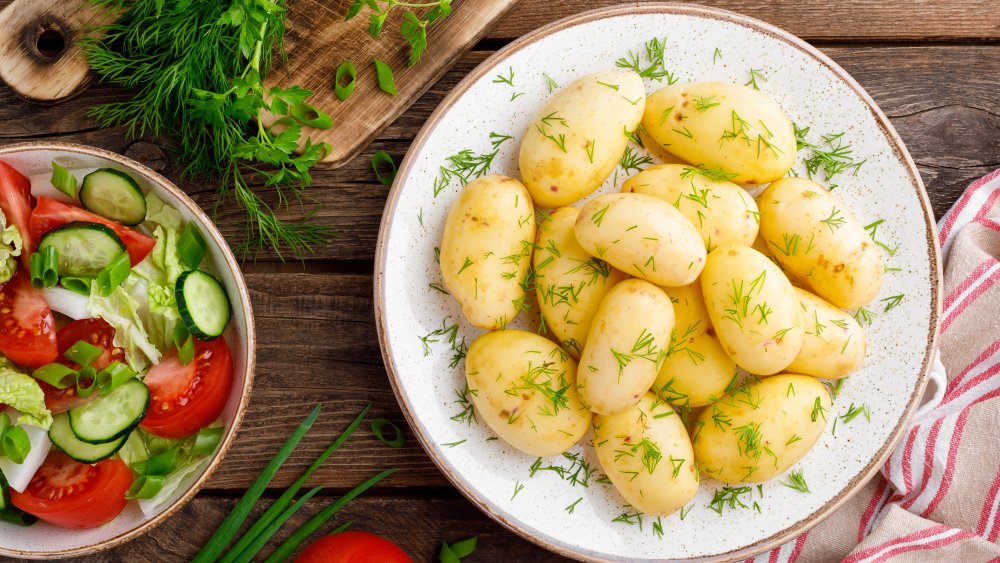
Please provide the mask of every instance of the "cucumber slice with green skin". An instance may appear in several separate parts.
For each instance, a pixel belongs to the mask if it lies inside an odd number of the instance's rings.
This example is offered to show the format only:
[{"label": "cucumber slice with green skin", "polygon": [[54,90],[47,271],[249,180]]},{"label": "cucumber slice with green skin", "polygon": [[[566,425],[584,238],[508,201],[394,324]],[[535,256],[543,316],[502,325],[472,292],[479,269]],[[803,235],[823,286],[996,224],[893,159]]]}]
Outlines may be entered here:
[{"label": "cucumber slice with green skin", "polygon": [[119,236],[109,226],[90,222],[72,222],[60,226],[48,232],[42,238],[37,249],[40,253],[50,246],[54,246],[58,252],[58,267],[60,277],[93,277],[112,262],[117,256],[126,251],[126,247]]},{"label": "cucumber slice with green skin", "polygon": [[87,175],[82,182],[79,193],[80,200],[85,209],[111,220],[129,226],[141,224],[145,219],[147,209],[145,196],[137,184],[129,175],[117,170],[106,168],[102,168]]},{"label": "cucumber slice with green skin", "polygon": [[80,441],[72,431],[68,413],[62,413],[55,416],[48,434],[50,440],[57,448],[76,461],[86,463],[94,463],[109,457],[118,451],[127,441],[128,436],[123,436],[109,442],[100,444],[92,444]]},{"label": "cucumber slice with green skin", "polygon": [[146,414],[150,399],[149,391],[145,384],[135,378],[118,387],[108,395],[82,406],[68,410],[71,432],[81,441],[91,444],[103,444],[127,436],[141,421]]},{"label": "cucumber slice with green skin", "polygon": [[203,339],[212,339],[221,335],[230,321],[231,313],[231,306],[224,287],[215,277],[199,270],[191,270],[180,275],[176,281],[175,292],[180,315],[191,334]]}]

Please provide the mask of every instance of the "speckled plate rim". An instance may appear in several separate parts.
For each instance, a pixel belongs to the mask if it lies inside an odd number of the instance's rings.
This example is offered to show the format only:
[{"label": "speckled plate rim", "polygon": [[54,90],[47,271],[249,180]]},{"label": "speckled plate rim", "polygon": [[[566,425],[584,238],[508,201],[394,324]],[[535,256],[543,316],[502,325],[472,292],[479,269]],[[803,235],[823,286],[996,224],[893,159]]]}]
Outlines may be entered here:
[{"label": "speckled plate rim", "polygon": [[33,552],[7,548],[0,546],[0,555],[30,559],[57,559],[90,555],[119,546],[149,532],[182,508],[199,492],[228,452],[243,420],[249,401],[255,367],[256,351],[256,335],[249,293],[239,265],[229,246],[208,215],[183,191],[157,172],[127,157],[103,149],[78,144],[58,142],[27,142],[0,146],[0,158],[6,155],[36,151],[62,151],[103,158],[142,175],[151,183],[168,192],[182,203],[187,211],[197,218],[203,231],[221,251],[225,261],[225,267],[231,271],[240,299],[240,307],[246,320],[247,352],[243,386],[232,424],[228,427],[214,458],[201,476],[186,492],[164,511],[132,530],[93,544],[57,551]]},{"label": "speckled plate rim", "polygon": [[[651,2],[590,10],[546,25],[518,39],[495,53],[480,64],[455,87],[435,110],[418,133],[398,171],[382,216],[375,257],[374,298],[377,332],[384,362],[394,393],[407,420],[425,451],[450,482],[479,509],[507,528],[526,539],[558,554],[585,561],[615,561],[541,534],[535,534],[513,522],[495,505],[480,497],[465,479],[448,465],[438,448],[428,437],[424,426],[404,400],[391,347],[386,332],[384,275],[387,257],[386,248],[404,179],[408,176],[416,160],[413,156],[421,151],[441,120],[476,81],[495,70],[504,60],[523,48],[564,29],[599,20],[628,15],[653,14],[685,15],[729,22],[778,39],[801,51],[827,68],[854,91],[869,110],[888,139],[897,158],[906,168],[924,214],[930,276],[930,295],[931,299],[930,326],[920,374],[903,414],[875,457],[840,492],[824,505],[801,520],[779,532],[739,549],[713,555],[712,560],[739,560],[770,550],[807,531],[833,512],[862,488],[886,461],[920,404],[926,388],[938,336],[941,311],[941,290],[942,268],[936,223],[928,197],[918,171],[902,141],[888,119],[860,84],[834,61],[801,39],[775,26],[731,11],[696,5],[665,2]],[[709,559],[698,557],[686,561],[704,561]]]}]

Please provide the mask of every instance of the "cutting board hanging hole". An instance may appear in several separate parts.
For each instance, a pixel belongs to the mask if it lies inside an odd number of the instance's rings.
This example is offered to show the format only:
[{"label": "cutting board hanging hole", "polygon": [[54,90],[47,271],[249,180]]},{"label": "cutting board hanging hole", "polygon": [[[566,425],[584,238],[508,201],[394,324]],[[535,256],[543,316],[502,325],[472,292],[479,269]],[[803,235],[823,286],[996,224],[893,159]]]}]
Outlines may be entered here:
[{"label": "cutting board hanging hole", "polygon": [[67,30],[63,23],[54,20],[38,22],[34,30],[26,28],[23,35],[26,49],[29,53],[37,56],[39,62],[51,62],[58,59],[66,50],[69,43]]}]

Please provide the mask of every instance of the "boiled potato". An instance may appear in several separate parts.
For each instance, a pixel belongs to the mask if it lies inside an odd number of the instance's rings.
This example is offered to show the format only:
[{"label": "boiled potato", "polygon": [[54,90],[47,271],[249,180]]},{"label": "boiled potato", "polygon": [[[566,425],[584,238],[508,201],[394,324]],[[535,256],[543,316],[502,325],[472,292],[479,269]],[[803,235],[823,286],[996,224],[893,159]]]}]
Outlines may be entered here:
[{"label": "boiled potato", "polygon": [[542,457],[560,454],[578,442],[588,429],[592,416],[582,402],[575,388],[577,363],[555,344],[536,333],[510,329],[486,333],[476,339],[468,349],[465,363],[469,395],[479,416],[499,437],[525,453]]},{"label": "boiled potato", "polygon": [[662,288],[670,299],[673,306],[675,321],[675,327],[674,332],[679,335],[685,334],[693,336],[701,334],[712,329],[711,321],[705,303],[700,283],[696,282],[685,286]]},{"label": "boiled potato", "polygon": [[803,178],[784,178],[769,185],[757,198],[761,214],[761,235],[772,249],[775,257],[786,270],[800,277],[811,292],[842,308],[859,308],[875,298],[881,287],[884,269],[879,250],[861,225],[836,195],[831,193],[817,183]]},{"label": "boiled potato", "polygon": [[707,308],[714,328],[725,350],[738,366],[754,374],[771,375],[784,369],[792,362],[802,347],[803,335],[801,308],[793,287],[777,266],[761,253],[748,247],[727,245],[719,247],[709,254],[700,280]]},{"label": "boiled potato", "polygon": [[805,374],[830,379],[838,379],[846,376],[859,367],[864,359],[866,351],[866,338],[861,326],[853,317],[819,297],[800,289],[796,288],[803,312],[804,338],[802,348],[792,363],[786,368],[789,372]]},{"label": "boiled potato", "polygon": [[638,127],[645,105],[645,93],[642,77],[631,71],[609,71],[584,76],[556,92],[535,116],[522,139],[519,156],[520,173],[536,205],[549,208],[565,206],[586,196],[599,187],[617,166],[626,148],[628,140],[624,133],[633,131]]},{"label": "boiled potato", "polygon": [[594,417],[593,435],[596,452],[603,470],[619,492],[632,507],[641,512],[651,515],[665,516],[677,511],[690,501],[697,491],[699,482],[690,439],[681,419],[671,407],[648,391],[638,403],[623,412],[613,415],[598,415]]},{"label": "boiled potato", "polygon": [[669,298],[659,287],[638,279],[628,279],[614,286],[605,296],[593,318],[589,334],[581,355],[577,381],[581,397],[593,412],[601,414],[614,414],[630,408],[652,385],[662,364],[674,322],[673,309]]},{"label": "boiled potato", "polygon": [[699,429],[693,440],[694,454],[706,475],[725,483],[766,481],[783,472],[802,458],[816,442],[824,431],[831,406],[831,398],[824,384],[812,377],[803,375],[781,374],[745,384],[703,410],[696,424]]},{"label": "boiled potato", "polygon": [[703,82],[671,85],[661,89],[649,96],[642,120],[643,128],[659,146],[690,164],[707,169],[714,169],[731,176],[733,182],[756,184],[771,182],[785,175],[794,164],[797,148],[792,123],[777,104],[760,92],[749,87],[726,83]]},{"label": "boiled potato", "polygon": [[610,266],[602,260],[591,256],[578,244],[574,232],[574,224],[579,213],[579,208],[568,207],[555,210],[540,224],[533,259],[535,276],[534,281],[539,306],[545,323],[568,353],[578,359],[588,334],[592,319],[604,296],[613,286],[627,277],[624,273]]},{"label": "boiled potato", "polygon": [[673,333],[666,357],[653,385],[653,390],[665,400],[679,406],[697,407],[706,405],[722,396],[736,374],[736,365],[726,352],[713,332],[705,332],[684,337],[675,329]]},{"label": "boiled potato", "polygon": [[642,194],[620,193],[602,195],[593,199],[582,208],[575,224],[576,237],[582,248],[592,255],[602,259],[624,272],[658,285],[671,287],[690,284],[698,277],[704,265],[706,253],[704,244],[695,228],[680,212],[667,202],[652,196]]},{"label": "boiled potato", "polygon": [[751,246],[758,232],[758,212],[756,203],[750,195],[740,187],[695,167],[678,164],[664,164],[649,167],[623,182],[622,192],[647,194],[660,198],[676,207],[696,228],[704,241],[709,252],[717,245],[734,244]]},{"label": "boiled potato", "polygon": [[490,330],[503,329],[526,305],[522,283],[530,268],[532,248],[535,237],[534,207],[527,191],[522,184],[513,178],[497,175],[488,175],[470,182],[462,191],[447,217],[439,257],[440,267],[444,282],[450,293],[459,303],[467,320],[476,327]]}]

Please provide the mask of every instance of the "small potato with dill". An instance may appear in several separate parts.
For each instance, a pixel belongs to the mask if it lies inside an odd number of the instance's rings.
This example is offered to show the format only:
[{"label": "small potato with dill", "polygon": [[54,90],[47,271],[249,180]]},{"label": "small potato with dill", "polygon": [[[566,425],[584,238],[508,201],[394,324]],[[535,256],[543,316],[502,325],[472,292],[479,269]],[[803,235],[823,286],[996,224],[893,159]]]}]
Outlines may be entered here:
[{"label": "small potato with dill", "polygon": [[645,91],[642,78],[636,72],[617,70],[583,76],[557,91],[538,112],[522,138],[519,156],[519,165],[522,178],[536,205],[547,208],[556,208],[568,205],[586,196],[598,188],[616,168],[629,140],[624,133],[634,131],[639,125],[645,105]]},{"label": "small potato with dill", "polygon": [[614,286],[605,296],[593,318],[587,340],[580,358],[580,366],[577,377],[578,389],[585,404],[594,412],[600,414],[614,414],[630,408],[652,385],[662,364],[674,321],[673,309],[669,297],[657,286],[638,279],[628,279]]},{"label": "small potato with dill", "polygon": [[502,439],[527,454],[546,457],[563,453],[579,441],[587,431],[592,416],[579,397],[575,383],[577,364],[568,354],[546,338],[531,332],[509,329],[486,333],[476,339],[469,348],[465,362],[468,393],[478,415]]},{"label": "small potato with dill", "polygon": [[594,417],[593,432],[595,449],[602,468],[617,490],[633,508],[647,514],[665,516],[674,513],[688,503],[698,491],[699,481],[691,441],[681,419],[670,406],[650,392],[643,394],[638,403],[623,412],[613,415],[598,415]]},{"label": "small potato with dill", "polygon": [[526,308],[524,282],[530,267],[536,227],[534,209],[528,192],[519,181],[506,176],[488,175],[474,180],[465,186],[448,214],[441,244],[439,261],[443,280],[449,292],[459,303],[467,320],[476,327],[489,330],[502,329],[522,310]]},{"label": "small potato with dill", "polygon": [[628,274],[660,286],[673,287],[691,284],[698,276],[704,267],[706,252],[704,243],[694,226],[672,205],[656,197],[644,194],[618,193],[598,196],[583,206],[575,224],[576,238],[584,250]]},{"label": "small potato with dill", "polygon": [[562,346],[573,358],[579,358],[588,335],[592,319],[605,295],[613,286],[626,278],[625,274],[597,258],[591,256],[580,246],[575,237],[574,225],[579,213],[579,208],[567,207],[555,210],[539,224],[536,245],[533,257],[534,277],[532,282],[536,289],[538,304],[545,323]]},{"label": "small potato with dill", "polygon": [[761,214],[761,235],[782,267],[799,278],[807,289],[838,307],[852,309],[864,306],[878,295],[884,277],[884,267],[879,249],[865,230],[836,194],[830,192],[816,182],[802,178],[784,178],[769,185],[757,198]]},{"label": "small potato with dill", "polygon": [[790,372],[799,373],[829,379],[838,379],[847,376],[861,365],[865,357],[867,346],[866,338],[861,326],[852,316],[819,297],[801,289],[796,288],[803,312],[804,339],[802,348],[796,358],[786,369]]}]

